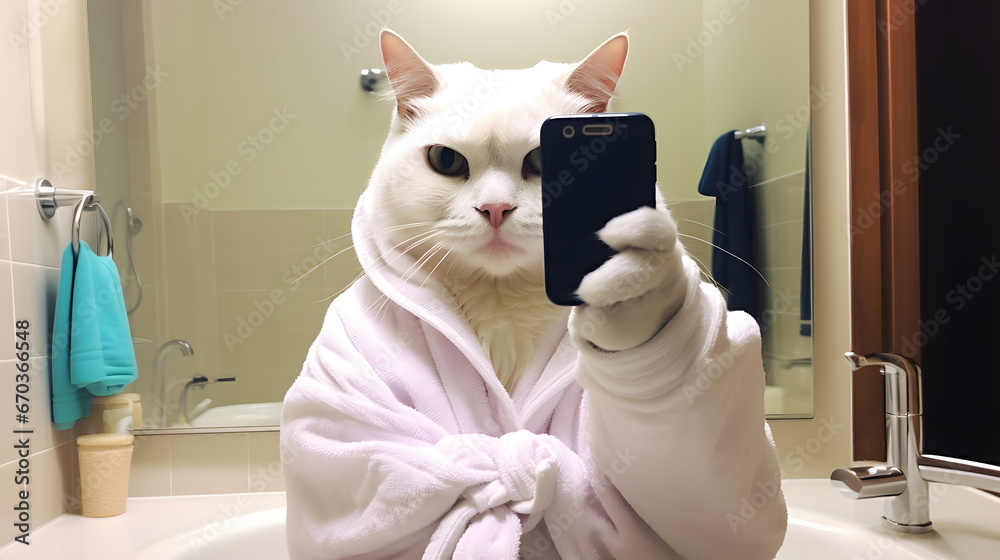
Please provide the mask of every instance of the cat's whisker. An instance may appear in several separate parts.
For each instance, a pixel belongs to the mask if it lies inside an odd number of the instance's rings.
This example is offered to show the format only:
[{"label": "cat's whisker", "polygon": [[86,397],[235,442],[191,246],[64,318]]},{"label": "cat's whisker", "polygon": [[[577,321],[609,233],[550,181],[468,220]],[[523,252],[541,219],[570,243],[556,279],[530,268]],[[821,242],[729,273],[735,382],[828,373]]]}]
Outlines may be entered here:
[{"label": "cat's whisker", "polygon": [[438,267],[446,260],[454,248],[455,247],[450,247],[447,251],[443,257],[441,257],[432,269],[421,283],[420,286],[422,288],[427,279],[433,276]]},{"label": "cat's whisker", "polygon": [[758,269],[742,258],[725,249],[718,246],[713,243],[695,236],[681,233],[678,233],[678,235],[700,241],[709,245],[735,258],[748,266],[762,279],[769,289],[771,289],[770,285]]},{"label": "cat's whisker", "polygon": [[[324,298],[317,303],[331,299],[342,293],[351,287],[368,273],[362,268],[361,272],[357,275],[343,288],[331,296]],[[382,264],[374,266],[374,271],[380,271],[389,265],[393,261],[401,256],[404,253],[400,253],[388,261],[383,260]]]},{"label": "cat's whisker", "polygon": [[424,252],[401,276],[404,281],[409,281],[420,269],[423,265],[435,251],[443,247],[443,242],[438,242],[429,249]]},{"label": "cat's whisker", "polygon": [[333,294],[319,300],[312,302],[314,304],[322,303],[331,300],[335,298],[350,288],[359,280],[365,275],[365,271],[363,270],[357,275],[345,286]]},{"label": "cat's whisker", "polygon": [[[396,231],[413,227],[417,227],[429,225],[432,223],[430,222],[414,222],[407,224],[393,226],[386,228],[382,231],[364,238],[366,240],[375,238]],[[313,248],[328,244],[352,235],[352,231],[347,233],[318,243],[311,246]]]},{"label": "cat's whisker", "polygon": [[433,236],[443,232],[443,230],[437,229],[436,229],[425,232],[419,233],[404,240],[388,248],[386,252],[397,249],[402,245],[420,237],[425,236],[423,239],[419,239],[404,249],[390,261],[394,260],[400,256],[406,253],[414,247],[427,240]]},{"label": "cat's whisker", "polygon": [[[438,242],[429,249],[406,270],[401,276],[404,281],[409,281],[420,269],[423,263],[427,261],[435,253],[443,247],[444,243],[442,242]],[[386,298],[382,303],[378,310],[375,312],[374,316],[376,319],[389,300]]]},{"label": "cat's whisker", "polygon": [[[394,257],[386,262],[383,257],[383,264],[375,266],[375,270],[380,270],[384,268],[411,248],[441,232],[440,230],[433,230],[428,232],[424,232],[415,235],[394,245],[391,249],[394,249],[410,241],[425,235],[424,239],[419,239]],[[367,273],[363,268],[362,271],[346,286],[342,288],[332,295],[313,302],[314,303],[321,303],[334,298],[353,286],[356,282]],[[341,253],[355,246],[351,246],[326,259],[318,265],[294,281],[299,281],[311,272],[329,260],[335,257]]]},{"label": "cat's whisker", "polygon": [[721,234],[719,235],[727,236],[727,234],[717,229],[712,226],[693,220],[684,218],[683,221],[711,229],[712,231]]},{"label": "cat's whisker", "polygon": [[715,287],[725,292],[731,296],[731,292],[724,286],[718,282],[710,272],[708,272],[709,268],[703,261],[695,256],[688,252],[688,256],[694,260],[701,265],[701,271]]},{"label": "cat's whisker", "polygon": [[[367,314],[371,313],[372,309],[381,302],[381,306],[379,308],[379,313],[386,303],[387,303],[389,299],[387,295],[382,294],[366,309],[365,313]],[[373,318],[373,319],[377,317],[377,313]]]},{"label": "cat's whisker", "polygon": [[[439,233],[442,231],[432,231],[430,232],[424,232],[428,234],[422,239],[416,241],[398,253],[390,259],[386,260],[383,254],[382,259],[382,263],[374,267],[374,271],[380,271],[389,266],[390,264],[404,255],[406,255],[409,250]],[[418,234],[408,239],[401,242],[393,247],[391,248],[397,248],[402,244],[421,236],[422,234]],[[366,273],[363,271],[355,280],[356,281]]]},{"label": "cat's whisker", "polygon": [[316,265],[294,280],[291,284],[295,284],[323,265],[330,260],[343,253],[354,248],[353,244],[343,249],[324,259]]},{"label": "cat's whisker", "polygon": [[312,245],[310,248],[314,248],[325,245],[344,238],[344,237],[348,237],[353,233],[348,231],[348,233],[317,243]]},{"label": "cat's whisker", "polygon": [[[407,241],[424,235],[424,237],[415,241],[390,260],[386,262],[383,255],[383,260],[384,264],[379,269],[388,265],[395,260],[408,253],[409,250],[426,241],[438,233],[442,233],[442,230],[433,230],[433,231],[415,235],[408,239],[394,246],[393,248],[398,247]],[[371,310],[382,298],[379,298],[370,306],[366,312],[370,312]],[[414,263],[403,275],[405,281],[406,272],[407,272],[419,263]],[[387,297],[386,300],[382,305],[383,307],[388,300]],[[377,317],[378,313],[377,311],[374,317]],[[378,312],[380,312],[382,307],[380,307]]]},{"label": "cat's whisker", "polygon": [[[330,260],[345,252],[351,250],[356,245],[352,244],[347,247],[326,258],[296,279],[291,283],[294,284],[298,282],[322,266]],[[410,239],[417,237],[422,234],[418,234],[400,243],[400,244],[404,243]],[[390,232],[384,232],[381,234],[388,233]],[[317,245],[312,246],[316,247]]]}]

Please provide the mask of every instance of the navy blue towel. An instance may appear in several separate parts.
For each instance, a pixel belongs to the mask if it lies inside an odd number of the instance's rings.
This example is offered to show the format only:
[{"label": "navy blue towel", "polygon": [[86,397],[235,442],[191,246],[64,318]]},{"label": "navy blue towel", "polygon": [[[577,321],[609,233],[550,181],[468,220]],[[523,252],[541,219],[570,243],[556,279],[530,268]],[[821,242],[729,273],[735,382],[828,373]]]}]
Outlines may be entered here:
[{"label": "navy blue towel", "polygon": [[804,191],[803,227],[802,244],[801,277],[800,292],[800,318],[802,322],[800,326],[800,336],[812,336],[812,302],[811,289],[812,285],[811,278],[811,197],[812,184],[811,169],[811,125],[807,137]]},{"label": "navy blue towel", "polygon": [[716,198],[713,241],[712,274],[716,281],[729,292],[728,306],[729,310],[744,310],[760,323],[762,310],[759,295],[759,276],[755,269],[754,237],[756,226],[756,212],[754,199],[750,190],[741,141],[734,137],[734,129],[717,138],[711,149],[698,188],[698,193]]}]

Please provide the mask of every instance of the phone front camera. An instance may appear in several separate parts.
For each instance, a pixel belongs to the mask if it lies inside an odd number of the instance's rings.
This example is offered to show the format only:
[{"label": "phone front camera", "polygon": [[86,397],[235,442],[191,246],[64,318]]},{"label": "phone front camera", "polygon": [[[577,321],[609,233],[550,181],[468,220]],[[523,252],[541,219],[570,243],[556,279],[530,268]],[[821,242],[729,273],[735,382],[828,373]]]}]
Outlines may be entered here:
[{"label": "phone front camera", "polygon": [[571,138],[575,135],[575,130],[573,126],[565,126],[562,131],[564,137],[567,138]]}]

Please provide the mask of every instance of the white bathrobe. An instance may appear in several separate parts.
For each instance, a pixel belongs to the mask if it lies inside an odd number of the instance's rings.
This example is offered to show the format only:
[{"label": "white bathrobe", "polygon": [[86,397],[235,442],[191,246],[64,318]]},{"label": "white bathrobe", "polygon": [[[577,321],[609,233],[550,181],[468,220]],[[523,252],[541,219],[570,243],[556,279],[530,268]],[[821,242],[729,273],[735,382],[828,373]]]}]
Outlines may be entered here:
[{"label": "white bathrobe", "polygon": [[682,308],[654,338],[636,348],[614,353],[601,352],[566,331],[568,313],[544,342],[510,397],[501,385],[484,350],[451,296],[430,278],[421,286],[400,278],[413,260],[385,248],[371,230],[367,192],[358,204],[352,232],[366,276],[333,302],[300,374],[284,400],[281,440],[288,505],[287,534],[292,559],[378,558],[597,559],[771,559],[783,540],[787,520],[775,449],[764,420],[760,335],[756,323],[744,312],[728,312],[718,289],[700,282],[697,266],[685,259],[689,288]]}]

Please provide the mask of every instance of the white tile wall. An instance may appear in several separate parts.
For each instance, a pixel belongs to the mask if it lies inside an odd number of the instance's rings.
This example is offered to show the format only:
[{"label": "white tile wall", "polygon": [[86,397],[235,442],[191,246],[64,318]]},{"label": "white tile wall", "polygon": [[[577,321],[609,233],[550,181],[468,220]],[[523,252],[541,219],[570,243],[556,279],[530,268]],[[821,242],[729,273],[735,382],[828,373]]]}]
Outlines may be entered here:
[{"label": "white tile wall", "polygon": [[[86,39],[86,0],[59,0],[59,12],[22,42],[10,40],[22,36],[22,24],[42,8],[40,0],[6,0],[0,3],[0,34],[6,39],[0,51],[0,400],[8,412],[0,417],[0,508],[10,513],[17,488],[13,481],[19,458],[13,455],[15,436],[14,404],[16,365],[14,353],[15,320],[29,320],[29,422],[23,426],[35,430],[29,437],[30,482],[28,486],[32,529],[79,505],[74,431],[55,431],[50,422],[48,375],[49,338],[58,282],[58,265],[63,250],[68,243],[72,209],[61,209],[54,220],[45,222],[38,213],[33,196],[34,180],[45,176],[55,181],[53,164],[65,155],[69,140],[78,141],[81,131],[91,130],[89,68]],[[93,162],[87,159],[62,175],[56,186],[87,189],[93,182]],[[8,514],[0,527],[0,545],[8,543],[16,534]],[[84,239],[94,230],[87,227]]]},{"label": "white tile wall", "polygon": [[[14,323],[12,277],[12,266],[9,260],[0,260],[0,318],[4,319],[0,325],[0,347],[0,361],[13,360],[15,347],[13,343],[14,337]],[[5,344],[8,340],[11,344]],[[4,198],[1,193],[0,198]]]}]

